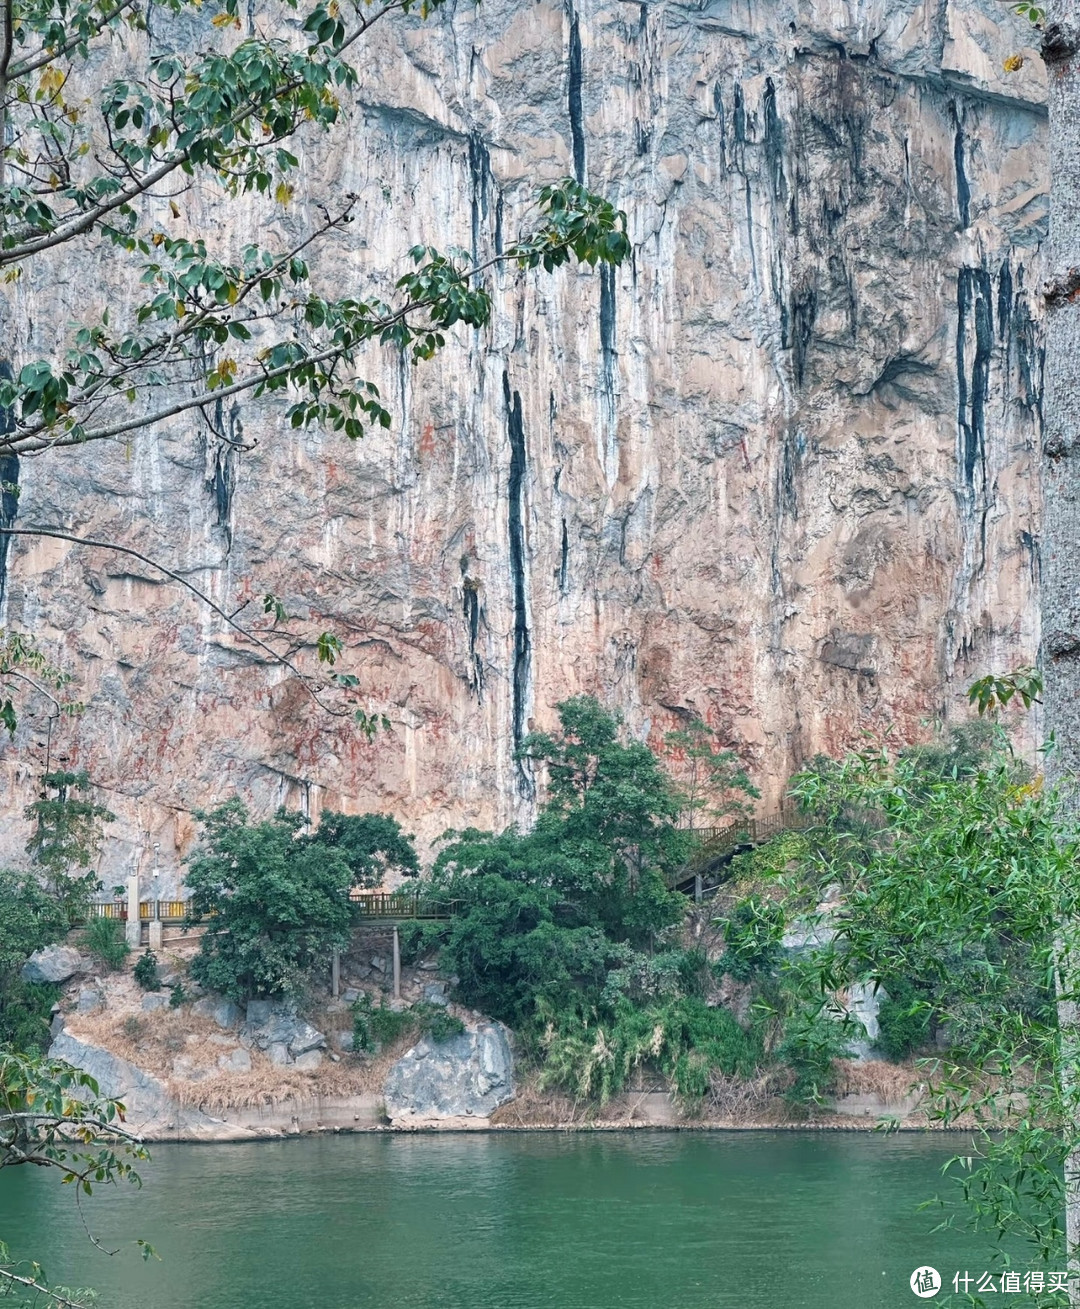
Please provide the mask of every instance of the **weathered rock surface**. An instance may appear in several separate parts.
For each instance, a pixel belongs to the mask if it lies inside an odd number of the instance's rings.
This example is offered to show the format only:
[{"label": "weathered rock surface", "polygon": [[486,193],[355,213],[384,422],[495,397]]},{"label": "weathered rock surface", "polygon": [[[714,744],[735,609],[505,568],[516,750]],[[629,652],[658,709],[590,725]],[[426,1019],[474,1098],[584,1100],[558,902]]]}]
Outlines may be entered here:
[{"label": "weathered rock surface", "polygon": [[[239,1037],[244,1046],[265,1051],[273,1063],[280,1064],[290,1063],[311,1052],[320,1050],[326,1046],[326,1036],[311,1024],[298,1017],[294,1007],[289,1004],[267,1000],[252,1000],[247,1003],[246,1021],[240,1030]],[[306,1066],[318,1066],[311,1062]]]},{"label": "weathered rock surface", "polygon": [[226,1072],[239,1073],[250,1072],[252,1067],[251,1056],[246,1049],[238,1048],[228,1054],[224,1054],[218,1058],[218,1067]]},{"label": "weathered rock surface", "polygon": [[82,973],[88,972],[92,967],[92,961],[70,947],[51,945],[33,953],[22,967],[21,976],[24,981],[37,984],[46,983],[62,983]]},{"label": "weathered rock surface", "polygon": [[99,989],[91,987],[85,987],[79,990],[77,1001],[77,1008],[79,1013],[92,1013],[104,1007],[105,1002],[103,994]]},{"label": "weathered rock surface", "polygon": [[223,1029],[232,1029],[240,1026],[244,1019],[245,1015],[241,1008],[233,1002],[216,997],[205,997],[196,1001],[192,1007],[193,1013],[199,1016],[208,1017]]},{"label": "weathered rock surface", "polygon": [[102,1048],[83,1041],[64,1030],[53,1040],[48,1057],[63,1060],[88,1073],[96,1079],[103,1096],[120,1098],[127,1108],[129,1122],[134,1130],[139,1130],[139,1121],[158,1116],[167,1111],[171,1103],[165,1085],[156,1078],[127,1061]]},{"label": "weathered rock surface", "polygon": [[[362,1130],[376,1125],[377,1096],[319,1097],[232,1110],[221,1118],[172,1100],[164,1083],[129,1062],[64,1030],[54,1039],[49,1054],[86,1071],[97,1079],[103,1096],[121,1098],[127,1109],[126,1126],[147,1139],[171,1139],[212,1141],[240,1140],[328,1130]],[[180,1055],[174,1062],[174,1075],[197,1081],[207,1076],[204,1070],[193,1070],[190,1058]],[[243,1050],[237,1050],[229,1058],[228,1072],[245,1072]]]},{"label": "weathered rock surface", "polygon": [[387,1113],[395,1126],[447,1125],[484,1119],[514,1096],[513,1059],[506,1029],[498,1022],[480,1022],[465,1032],[439,1044],[425,1037],[389,1070],[384,1090]]},{"label": "weathered rock surface", "polygon": [[[216,204],[203,187],[182,196],[175,231],[297,237],[316,202],[351,192],[360,197],[350,233],[310,255],[321,287],[381,291],[418,239],[492,254],[526,224],[535,184],[574,172],[627,210],[634,256],[617,272],[492,273],[493,323],[483,332],[456,330],[437,361],[416,370],[386,349],[362,361],[394,413],[394,426],[353,445],[333,433],[288,431],[283,403],[238,398],[219,418],[236,441],[222,445],[197,415],[176,420],[163,438],[22,461],[19,522],[78,523],[88,536],[129,544],[194,577],[227,606],[272,590],[315,631],[336,629],[363,701],[395,723],[373,743],[321,715],[292,683],[191,600],[130,558],[53,541],[13,541],[3,621],[51,643],[80,676],[87,713],[61,722],[66,745],[119,816],[105,858],[119,876],[149,838],[161,842],[163,867],[191,844],[191,809],[239,791],[265,813],[279,804],[392,810],[425,840],[444,828],[529,818],[535,782],[513,751],[529,726],[550,727],[556,700],[586,690],[626,710],[631,729],[656,741],[692,713],[708,718],[752,766],[770,804],[794,765],[891,722],[905,741],[928,715],[959,715],[972,676],[1032,660],[1037,645],[1038,505],[1032,470],[1042,403],[1040,303],[1047,173],[1043,73],[1028,25],[999,0],[670,0],[648,5],[486,2],[378,24],[360,64],[362,88],[339,131],[304,142],[305,170],[294,205],[265,217],[252,200]],[[55,343],[59,324],[126,288],[96,290],[99,267],[41,267],[3,291],[15,368]],[[0,855],[20,854],[36,778],[23,740],[0,744]],[[1010,53],[1026,54],[1020,73],[1001,71]]]}]

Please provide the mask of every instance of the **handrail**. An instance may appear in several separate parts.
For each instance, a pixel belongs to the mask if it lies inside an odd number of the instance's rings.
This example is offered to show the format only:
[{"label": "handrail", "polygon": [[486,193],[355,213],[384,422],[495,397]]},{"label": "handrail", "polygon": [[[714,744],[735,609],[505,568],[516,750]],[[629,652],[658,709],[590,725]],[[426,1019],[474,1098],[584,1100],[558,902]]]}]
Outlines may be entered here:
[{"label": "handrail", "polygon": [[[354,890],[349,893],[350,902],[356,906],[362,918],[442,919],[451,917],[461,903],[456,900],[441,901],[425,898],[410,892],[366,892]],[[177,899],[141,901],[139,907],[139,922],[145,923],[156,919],[168,923],[182,922],[187,918],[190,901]],[[125,899],[105,902],[92,902],[88,908],[88,917],[127,922],[128,906]]]},{"label": "handrail", "polygon": [[668,877],[668,886],[673,888],[685,882],[711,864],[734,852],[740,846],[761,844],[782,832],[804,830],[812,824],[811,816],[800,811],[786,808],[776,813],[759,818],[737,818],[722,827],[692,829],[703,837],[702,842],[682,867]]}]

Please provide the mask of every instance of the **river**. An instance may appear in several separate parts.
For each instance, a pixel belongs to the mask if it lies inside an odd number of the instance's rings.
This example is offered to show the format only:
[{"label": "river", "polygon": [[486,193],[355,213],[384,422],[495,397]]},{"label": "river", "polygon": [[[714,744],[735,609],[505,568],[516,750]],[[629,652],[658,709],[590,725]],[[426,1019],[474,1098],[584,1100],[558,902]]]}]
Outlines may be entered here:
[{"label": "river", "polygon": [[[818,1133],[633,1133],[579,1134],[357,1135],[238,1145],[156,1145],[141,1188],[99,1188],[83,1207],[93,1231],[105,1244],[128,1244],[110,1259],[88,1245],[70,1189],[42,1170],[9,1169],[0,1174],[0,1235],[18,1255],[34,1254],[54,1281],[97,1288],[102,1309],[483,1309],[883,1309],[917,1304],[908,1284],[913,1268],[930,1263],[951,1283],[953,1272],[989,1269],[991,1252],[981,1238],[960,1231],[928,1235],[937,1218],[916,1205],[942,1189],[941,1164],[964,1145],[961,1137]],[[137,1236],[152,1242],[161,1258],[145,1264],[131,1245]]]}]

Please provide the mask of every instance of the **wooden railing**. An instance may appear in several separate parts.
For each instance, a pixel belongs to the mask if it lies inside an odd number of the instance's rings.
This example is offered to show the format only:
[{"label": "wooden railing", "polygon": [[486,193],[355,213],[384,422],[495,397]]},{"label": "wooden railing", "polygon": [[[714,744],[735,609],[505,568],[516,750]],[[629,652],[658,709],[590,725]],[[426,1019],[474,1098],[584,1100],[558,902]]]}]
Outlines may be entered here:
[{"label": "wooden railing", "polygon": [[430,900],[408,892],[379,893],[354,890],[350,895],[351,902],[356,905],[362,918],[369,919],[443,919],[451,917],[457,910],[460,902],[455,900],[445,901]]},{"label": "wooden railing", "polygon": [[731,854],[740,847],[758,845],[785,831],[805,830],[812,822],[809,816],[795,809],[781,809],[779,812],[759,818],[738,818],[723,826],[693,830],[700,839],[700,844],[684,865],[668,878],[668,884],[672,887],[682,885],[711,865]]},{"label": "wooden railing", "polygon": [[[794,809],[783,809],[778,812],[761,818],[736,819],[726,824],[692,830],[700,843],[685,864],[668,878],[668,885],[673,888],[685,885],[697,875],[743,846],[757,845],[784,831],[802,830],[810,825],[810,818]],[[458,911],[461,902],[454,900],[433,900],[411,892],[371,892],[354,889],[349,896],[361,919],[372,920],[448,919]],[[175,900],[141,901],[139,908],[140,922],[156,919],[168,923],[179,923],[187,917],[188,901]],[[89,917],[127,920],[127,901],[91,903]]]},{"label": "wooden railing", "polygon": [[[188,902],[183,900],[160,900],[158,901],[141,901],[139,907],[139,917],[141,922],[147,922],[156,918],[164,922],[176,923],[183,920],[187,915]],[[102,918],[126,921],[128,917],[128,907],[125,901],[96,902],[89,905],[88,916],[92,918]]]},{"label": "wooden railing", "polygon": [[[350,900],[357,908],[360,917],[364,919],[443,919],[451,917],[458,907],[460,901],[441,901],[424,898],[409,892],[382,893],[357,891],[350,892]],[[139,917],[142,924],[156,919],[166,923],[178,923],[186,919],[189,901],[183,900],[140,901]],[[88,909],[88,917],[126,921],[128,917],[127,901],[93,902]]]}]

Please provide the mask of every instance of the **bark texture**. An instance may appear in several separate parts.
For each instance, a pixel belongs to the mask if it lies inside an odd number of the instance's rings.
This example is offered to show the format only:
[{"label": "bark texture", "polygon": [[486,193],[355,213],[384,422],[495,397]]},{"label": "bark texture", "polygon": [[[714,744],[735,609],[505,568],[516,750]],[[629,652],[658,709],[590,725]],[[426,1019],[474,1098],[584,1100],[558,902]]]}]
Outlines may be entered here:
[{"label": "bark texture", "polygon": [[[1061,0],[1048,8],[1044,47],[1049,76],[1051,203],[1047,333],[1046,426],[1042,455],[1043,494],[1042,663],[1045,683],[1044,708],[1046,729],[1054,734],[1056,748],[1047,757],[1047,774],[1062,787],[1071,817],[1080,815],[1076,778],[1080,777],[1080,426],[1080,75],[1080,24],[1070,0]],[[1080,1051],[1080,1009],[1068,994],[1076,987],[1074,966],[1059,1007],[1065,1091],[1077,1103],[1076,1059]],[[1080,1246],[1080,1151],[1073,1151],[1066,1163],[1066,1231],[1071,1269],[1077,1269]],[[1080,1279],[1070,1282],[1070,1304],[1080,1307]]]},{"label": "bark texture", "polygon": [[[1,584],[4,621],[53,641],[84,677],[89,710],[53,737],[52,750],[89,769],[121,820],[104,858],[114,881],[156,840],[165,881],[194,831],[189,811],[239,791],[256,805],[388,809],[427,840],[445,826],[528,820],[535,781],[512,757],[522,733],[552,724],[558,699],[593,691],[654,740],[692,715],[705,717],[740,751],[774,805],[790,771],[817,751],[835,752],[888,725],[910,740],[929,716],[957,717],[973,676],[1032,660],[1037,647],[1038,505],[1034,461],[1042,417],[1041,254],[1046,208],[1043,66],[1031,49],[1017,74],[1001,67],[1035,35],[998,0],[707,0],[705,4],[487,1],[381,27],[347,127],[303,146],[307,192],[273,222],[298,231],[319,199],[357,192],[362,216],[316,260],[326,286],[378,290],[418,239],[492,252],[523,225],[534,185],[572,172],[628,210],[634,257],[614,274],[500,275],[490,331],[458,334],[436,364],[419,369],[377,352],[369,369],[397,415],[393,431],[360,442],[286,430],[280,405],[235,404],[216,420],[253,450],[220,443],[195,417],[111,448],[21,462],[22,495],[2,512],[126,542],[188,574],[225,606],[269,590],[347,640],[346,665],[396,730],[374,745],[320,717],[301,693],[184,596],[130,560],[53,541],[11,543]],[[15,364],[56,343],[68,318],[111,293],[108,262],[45,262],[8,290],[3,322]],[[18,852],[42,728],[28,718],[19,748],[0,755],[1,855]],[[184,222],[241,243],[253,218],[246,200],[223,208],[194,190],[180,200]],[[1052,629],[1080,642],[1072,609]]]}]

